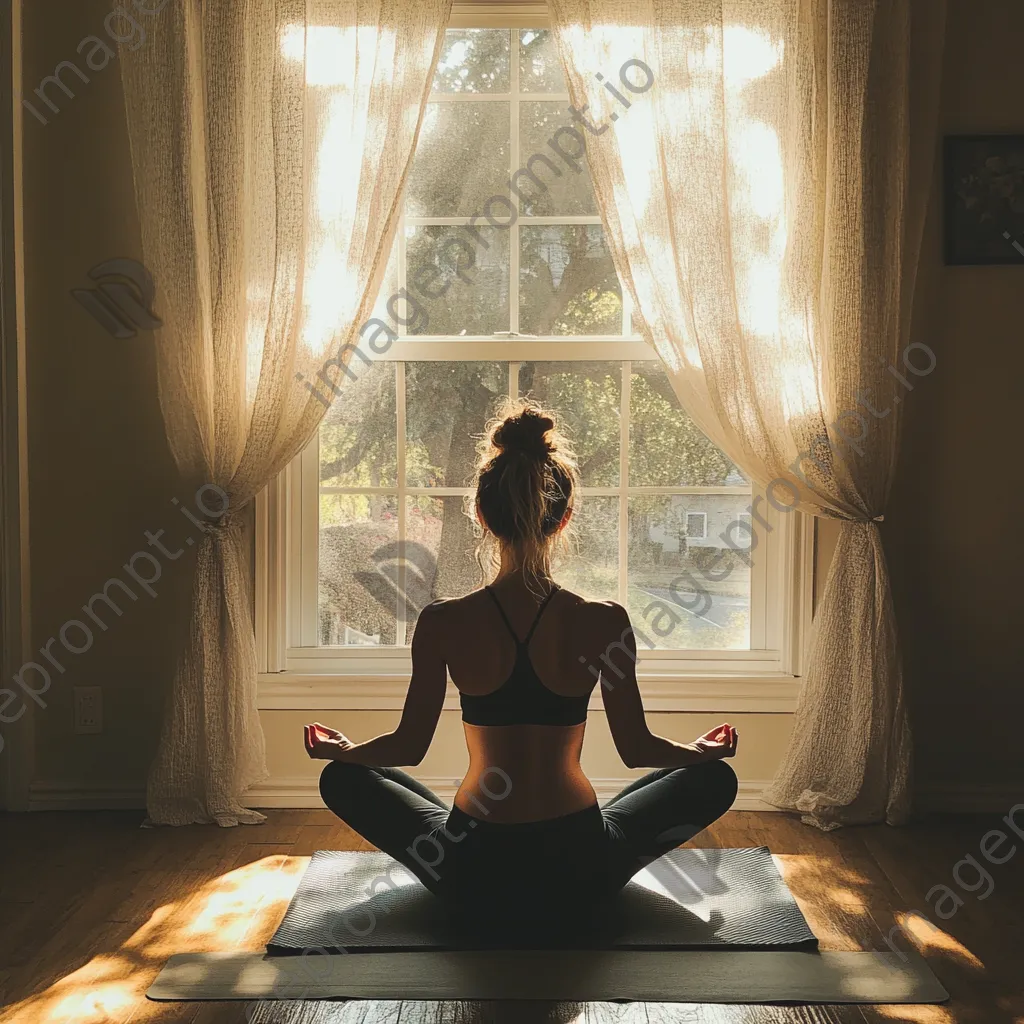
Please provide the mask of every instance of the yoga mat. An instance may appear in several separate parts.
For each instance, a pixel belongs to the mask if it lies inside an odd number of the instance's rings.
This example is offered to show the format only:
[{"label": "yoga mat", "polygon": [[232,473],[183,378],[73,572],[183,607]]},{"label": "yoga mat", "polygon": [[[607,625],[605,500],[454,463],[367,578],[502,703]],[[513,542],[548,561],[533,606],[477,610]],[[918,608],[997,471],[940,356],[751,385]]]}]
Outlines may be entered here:
[{"label": "yoga mat", "polygon": [[752,1004],[935,1003],[947,1000],[948,994],[916,953],[904,960],[896,953],[691,950],[659,951],[618,950],[614,951],[504,951],[381,953],[358,955],[269,957],[259,953],[196,953],[173,956],[146,994],[156,1001],[360,998],[398,1000],[541,1000],[573,1002],[619,1000]]},{"label": "yoga mat", "polygon": [[266,948],[271,955],[299,954],[306,950],[326,952],[359,952],[510,948],[679,949],[683,948],[816,949],[817,942],[766,847],[733,849],[676,849],[643,869],[601,915],[598,925],[576,934],[552,934],[549,922],[540,921],[525,935],[510,939],[507,934],[465,933],[452,922],[441,901],[427,891],[405,868],[382,852],[315,852],[281,923]]}]

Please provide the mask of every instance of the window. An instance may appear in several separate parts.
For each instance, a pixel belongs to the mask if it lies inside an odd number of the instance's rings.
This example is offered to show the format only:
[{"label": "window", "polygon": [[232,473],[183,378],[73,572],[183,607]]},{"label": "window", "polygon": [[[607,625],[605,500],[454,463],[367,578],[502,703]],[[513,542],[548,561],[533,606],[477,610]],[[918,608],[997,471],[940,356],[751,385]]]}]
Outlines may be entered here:
[{"label": "window", "polygon": [[707,539],[707,512],[688,512],[686,516],[686,537],[689,542]]},{"label": "window", "polygon": [[267,556],[259,619],[267,633],[267,668],[343,674],[407,670],[409,643],[420,608],[434,598],[460,595],[480,585],[474,525],[467,501],[478,436],[503,397],[531,396],[559,413],[575,442],[583,485],[570,546],[556,564],[556,579],[591,598],[619,600],[631,614],[645,666],[722,668],[739,659],[751,670],[780,671],[794,624],[797,515],[781,516],[766,505],[751,533],[751,484],[686,416],[656,355],[631,328],[631,311],[607,249],[588,175],[572,117],[552,39],[544,29],[449,29],[406,192],[404,214],[375,313],[396,338],[385,355],[364,366],[358,359],[315,439],[266,499],[262,536],[279,557]]}]

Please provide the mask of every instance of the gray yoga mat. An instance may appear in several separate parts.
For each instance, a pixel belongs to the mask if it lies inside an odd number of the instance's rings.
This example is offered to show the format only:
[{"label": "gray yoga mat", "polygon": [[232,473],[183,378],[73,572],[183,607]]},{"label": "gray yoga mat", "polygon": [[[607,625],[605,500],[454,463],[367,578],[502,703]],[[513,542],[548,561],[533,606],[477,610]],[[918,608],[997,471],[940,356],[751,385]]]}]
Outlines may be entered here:
[{"label": "gray yoga mat", "polygon": [[817,942],[766,847],[745,849],[677,849],[646,867],[601,914],[599,923],[577,933],[553,933],[549,922],[539,922],[526,933],[510,939],[507,931],[464,933],[451,921],[441,901],[429,893],[406,869],[383,853],[321,851],[314,854],[280,925],[266,948],[274,956],[310,952],[364,952],[557,947],[565,949],[816,949]]},{"label": "gray yoga mat", "polygon": [[906,960],[896,953],[691,950],[657,951],[616,950],[612,951],[504,951],[381,953],[347,956],[269,957],[259,953],[198,953],[173,956],[146,994],[156,1001],[362,998],[396,1000],[536,1000],[577,1002],[615,1000],[756,1004],[935,1003],[946,1001],[948,994],[919,955],[909,955]]}]

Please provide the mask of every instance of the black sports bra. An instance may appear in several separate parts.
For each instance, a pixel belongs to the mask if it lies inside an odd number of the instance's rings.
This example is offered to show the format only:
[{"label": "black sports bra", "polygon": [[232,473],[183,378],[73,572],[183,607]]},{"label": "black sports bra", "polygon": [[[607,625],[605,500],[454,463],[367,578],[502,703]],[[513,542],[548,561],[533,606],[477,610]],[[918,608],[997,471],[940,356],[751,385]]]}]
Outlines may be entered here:
[{"label": "black sports bra", "polygon": [[462,720],[467,723],[482,726],[521,725],[530,724],[569,726],[582,723],[586,720],[589,695],[571,697],[557,694],[542,684],[530,661],[528,647],[540,618],[552,595],[559,587],[554,586],[542,603],[525,638],[520,640],[513,629],[497,597],[489,587],[484,588],[491,596],[516,645],[515,663],[507,680],[495,690],[483,695],[461,694]]}]

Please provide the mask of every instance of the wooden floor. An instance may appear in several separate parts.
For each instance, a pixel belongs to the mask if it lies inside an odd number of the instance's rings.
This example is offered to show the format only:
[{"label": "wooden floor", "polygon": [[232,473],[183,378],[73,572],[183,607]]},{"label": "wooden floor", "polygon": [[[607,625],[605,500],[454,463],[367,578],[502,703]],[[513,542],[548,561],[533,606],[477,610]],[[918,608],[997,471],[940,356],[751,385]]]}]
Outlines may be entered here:
[{"label": "wooden floor", "polygon": [[[354,1002],[159,1004],[146,1001],[144,991],[172,952],[260,949],[277,924],[310,855],[316,849],[361,849],[367,845],[324,811],[278,811],[261,827],[140,830],[141,814],[113,812],[0,815],[0,1021],[21,1024],[160,1022],[282,1024],[392,1024],[519,1021],[720,1024],[861,1024],[892,1020],[934,1024],[1022,1024],[1024,1020],[1024,853],[997,867],[979,856],[979,842],[997,818],[943,818],[898,829],[874,826],[824,834],[781,814],[732,812],[694,843],[698,846],[770,846],[823,949],[886,950],[885,936],[898,920],[897,942],[914,941],[953,997],[942,1007],[740,1007],[681,1004]],[[952,868],[968,853],[990,870],[994,887],[984,901],[960,889],[964,902],[948,920],[939,920],[924,896],[937,884],[953,885]],[[924,910],[940,929],[911,915]],[[970,886],[976,876],[965,865],[961,877]]]}]

